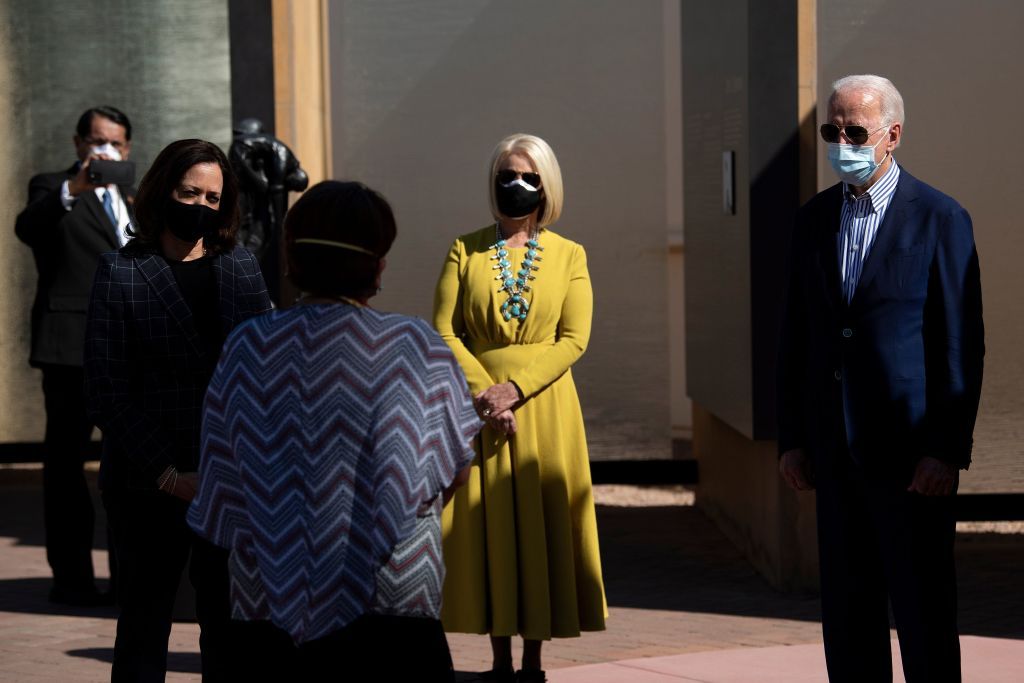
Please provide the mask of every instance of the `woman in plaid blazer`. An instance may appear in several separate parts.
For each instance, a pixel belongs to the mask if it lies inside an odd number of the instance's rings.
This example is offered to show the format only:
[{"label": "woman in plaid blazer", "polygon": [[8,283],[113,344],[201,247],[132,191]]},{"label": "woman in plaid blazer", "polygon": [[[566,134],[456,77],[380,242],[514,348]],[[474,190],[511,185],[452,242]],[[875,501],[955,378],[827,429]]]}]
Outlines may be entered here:
[{"label": "woman in plaid blazer", "polygon": [[94,282],[88,317],[85,354],[86,383],[91,413],[104,434],[99,486],[112,528],[120,609],[111,680],[164,681],[173,604],[182,571],[191,553],[190,580],[195,588],[204,680],[230,680],[225,664],[233,648],[229,618],[226,552],[199,538],[186,526],[185,511],[196,490],[202,400],[227,333],[243,320],[271,309],[271,304],[256,259],[235,243],[238,220],[238,185],[220,148],[201,140],[180,140],[163,149],[140,184],[135,204],[136,224],[132,226],[133,239],[121,250],[103,255]]}]

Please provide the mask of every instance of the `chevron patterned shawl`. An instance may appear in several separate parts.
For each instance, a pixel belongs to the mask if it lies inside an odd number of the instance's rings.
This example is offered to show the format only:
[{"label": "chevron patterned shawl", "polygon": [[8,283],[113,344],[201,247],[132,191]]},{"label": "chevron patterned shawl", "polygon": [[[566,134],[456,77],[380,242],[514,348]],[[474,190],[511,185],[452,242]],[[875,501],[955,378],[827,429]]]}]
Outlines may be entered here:
[{"label": "chevron patterned shawl", "polygon": [[376,575],[398,544],[412,533],[418,516],[474,457],[471,441],[482,425],[474,410],[465,379],[450,350],[433,329],[419,319],[340,304],[299,306],[254,318],[236,328],[228,339],[205,400],[199,489],[187,519],[198,534],[231,551],[231,593],[234,618],[249,620],[266,619],[290,633],[296,643],[322,637],[349,624],[368,610],[373,601]]}]

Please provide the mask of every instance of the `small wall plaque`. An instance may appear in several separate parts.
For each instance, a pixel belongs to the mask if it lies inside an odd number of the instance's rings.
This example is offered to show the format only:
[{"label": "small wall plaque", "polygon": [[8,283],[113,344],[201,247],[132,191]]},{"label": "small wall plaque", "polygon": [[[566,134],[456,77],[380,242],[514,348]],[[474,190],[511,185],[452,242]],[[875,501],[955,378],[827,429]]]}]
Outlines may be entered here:
[{"label": "small wall plaque", "polygon": [[735,185],[734,162],[735,154],[733,150],[727,150],[722,152],[722,189],[723,211],[724,215],[735,215]]}]

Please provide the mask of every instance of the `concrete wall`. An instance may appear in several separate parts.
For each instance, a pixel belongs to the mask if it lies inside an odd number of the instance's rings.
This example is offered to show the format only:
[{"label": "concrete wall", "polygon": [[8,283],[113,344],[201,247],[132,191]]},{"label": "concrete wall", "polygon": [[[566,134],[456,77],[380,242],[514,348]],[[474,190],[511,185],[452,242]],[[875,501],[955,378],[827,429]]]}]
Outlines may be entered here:
[{"label": "concrete wall", "polygon": [[396,210],[400,231],[376,306],[429,318],[434,284],[443,258],[453,238],[491,222],[487,196],[489,154],[499,139],[513,132],[531,132],[547,139],[558,156],[565,180],[565,212],[556,230],[586,246],[596,299],[592,341],[587,353],[574,370],[586,418],[593,457],[663,457],[669,455],[670,401],[667,246],[673,204],[678,232],[679,161],[678,108],[678,62],[670,65],[675,82],[667,86],[666,50],[678,51],[678,20],[664,21],[674,3],[565,0],[555,3],[532,0],[516,3],[475,0],[448,0],[436,2],[334,0],[329,6],[330,70],[334,176],[357,178],[384,192]]},{"label": "concrete wall", "polygon": [[[695,0],[682,3],[685,225],[687,241],[686,284],[688,387],[695,404],[693,449],[701,467],[696,502],[775,586],[793,592],[816,587],[816,548],[812,497],[794,495],[778,476],[774,441],[774,378],[786,247],[797,207],[802,164],[813,163],[813,154],[802,160],[799,138],[802,41],[799,32],[806,7],[798,0],[729,0],[712,4]],[[722,197],[729,181],[723,174],[723,153],[733,154],[734,212],[727,211]]]},{"label": "concrete wall", "polygon": [[816,590],[818,583],[818,562],[814,495],[810,494],[795,494],[782,483],[778,473],[775,442],[769,441],[752,441],[697,404],[694,411],[694,450],[700,463],[700,482],[697,488],[697,505],[746,556],[756,569],[776,588],[790,593],[806,593]]},{"label": "concrete wall", "polygon": [[[961,492],[1024,492],[1024,460],[1019,456],[1024,437],[1024,358],[1020,347],[1024,334],[1024,224],[1016,199],[1024,182],[1024,138],[1015,131],[1014,114],[1024,108],[1024,91],[1018,86],[1024,67],[1024,44],[1017,35],[1024,22],[1024,4],[992,0],[965,3],[951,0],[841,2],[837,0],[819,0],[819,47],[820,119],[832,80],[849,73],[879,73],[891,79],[904,96],[907,119],[902,144],[894,156],[910,173],[956,198],[972,215],[981,264],[986,328],[986,368],[982,404],[975,435],[974,466],[961,480]],[[819,186],[823,188],[835,183],[824,157],[824,148],[821,144]]]},{"label": "concrete wall", "polygon": [[29,177],[35,173],[67,168],[75,159],[71,138],[80,112],[95,104],[113,104],[127,113],[133,124],[133,155],[140,177],[158,151],[169,142],[184,137],[202,137],[224,145],[230,141],[230,81],[226,0],[161,0],[141,3],[124,0],[91,0],[73,3],[56,0],[0,0],[0,135],[6,142],[4,164],[0,165],[0,280],[5,295],[0,303],[0,443],[40,441],[44,423],[38,373],[28,367],[29,311],[35,288],[35,272],[30,250],[14,238],[14,219],[24,205]]}]

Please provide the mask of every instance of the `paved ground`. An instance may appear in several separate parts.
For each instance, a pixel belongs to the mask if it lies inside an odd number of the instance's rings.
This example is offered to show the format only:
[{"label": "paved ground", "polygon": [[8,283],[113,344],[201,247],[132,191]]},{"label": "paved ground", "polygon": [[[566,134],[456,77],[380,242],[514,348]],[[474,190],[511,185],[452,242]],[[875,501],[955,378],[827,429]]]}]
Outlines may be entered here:
[{"label": "paved ground", "polygon": [[[550,679],[553,683],[827,683],[823,652],[819,643],[812,644],[708,651],[699,653],[638,659],[560,669],[551,672]],[[960,639],[964,661],[963,676],[966,683],[1019,683],[1024,655],[1024,641],[965,636]],[[899,645],[894,639],[892,646],[894,658],[893,683],[906,683],[898,663]]]},{"label": "paved ground", "polygon": [[1014,362],[1000,364],[999,371],[1004,375],[996,378],[990,369],[987,374],[977,423],[974,434],[973,466],[961,477],[961,491],[968,493],[999,492],[1008,493],[1024,493],[1024,459],[1020,455],[1020,445],[1024,439],[1024,398],[1019,389],[1024,366],[1019,360],[1021,356],[1017,351]]},{"label": "paved ground", "polygon": [[[547,644],[544,661],[552,682],[594,681],[664,682],[673,680],[714,682],[787,680],[823,682],[817,602],[811,597],[780,596],[769,587],[692,504],[692,495],[684,490],[606,486],[596,489],[603,562],[611,614],[607,631]],[[0,468],[0,681],[106,681],[115,626],[113,610],[60,609],[47,603],[48,571],[41,543],[39,471]],[[1024,584],[1019,577],[1024,560],[1024,536],[1008,525],[975,526],[959,534],[958,543],[966,680],[1001,681],[1000,670],[1024,670]],[[178,623],[173,626],[169,681],[198,680],[198,630],[194,624]],[[468,672],[489,668],[489,647],[485,637],[454,634],[449,638],[458,670]],[[983,678],[971,677],[976,666],[988,667]],[[96,552],[96,567],[103,567],[105,552]]]}]

